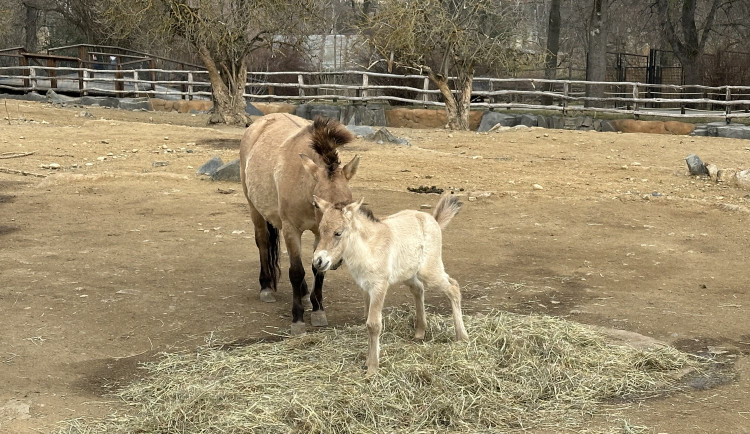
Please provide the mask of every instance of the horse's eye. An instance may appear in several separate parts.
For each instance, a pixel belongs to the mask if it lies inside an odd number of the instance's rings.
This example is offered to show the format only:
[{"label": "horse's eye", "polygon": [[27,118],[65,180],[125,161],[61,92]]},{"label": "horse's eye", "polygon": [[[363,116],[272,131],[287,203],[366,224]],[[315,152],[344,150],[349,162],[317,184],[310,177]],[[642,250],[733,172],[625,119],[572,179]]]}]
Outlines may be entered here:
[{"label": "horse's eye", "polygon": [[334,231],[334,236],[336,237],[340,237],[342,235],[342,231],[340,230],[336,230],[338,231]]}]

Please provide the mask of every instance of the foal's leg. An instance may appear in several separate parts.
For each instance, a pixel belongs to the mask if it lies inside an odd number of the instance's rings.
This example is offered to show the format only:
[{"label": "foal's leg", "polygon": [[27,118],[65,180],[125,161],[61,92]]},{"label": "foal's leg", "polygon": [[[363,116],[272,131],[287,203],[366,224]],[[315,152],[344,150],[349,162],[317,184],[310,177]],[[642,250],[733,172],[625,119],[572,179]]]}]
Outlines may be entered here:
[{"label": "foal's leg", "polygon": [[369,337],[368,354],[366,362],[367,372],[367,376],[374,375],[377,371],[379,364],[379,354],[380,352],[379,341],[382,330],[382,310],[386,293],[388,288],[387,283],[373,284],[368,290],[370,299],[367,319],[366,323]]},{"label": "foal's leg", "polygon": [[292,285],[293,293],[292,317],[291,334],[296,335],[306,333],[306,328],[304,320],[304,308],[302,304],[302,297],[308,293],[307,285],[305,279],[305,271],[301,259],[300,244],[301,246],[301,232],[290,224],[286,224],[282,223],[284,239],[286,244],[290,262],[289,277]]},{"label": "foal's leg", "polygon": [[424,339],[426,326],[424,300],[424,287],[421,281],[420,282],[416,276],[409,281],[407,283],[414,297],[416,310],[415,331],[415,339]]},{"label": "foal's leg", "polygon": [[[311,303],[312,312],[311,313],[311,324],[316,327],[328,326],[327,318],[323,306],[323,297],[322,290],[325,274],[324,272],[320,272],[314,267],[312,267],[314,278],[314,288],[310,295],[309,300]],[[320,238],[318,233],[314,233],[315,237],[313,250],[317,249]]]},{"label": "foal's leg", "polygon": [[456,280],[452,278],[443,271],[439,270],[424,276],[425,285],[430,288],[434,287],[442,291],[449,299],[451,304],[456,334],[456,340],[462,341],[468,339],[468,335],[465,328],[462,316],[461,301],[461,295],[459,286]]},{"label": "foal's leg", "polygon": [[261,264],[259,282],[261,287],[260,296],[261,301],[268,302],[276,302],[274,294],[277,288],[278,278],[280,272],[278,262],[278,230],[268,223],[255,208],[250,202],[249,205],[254,228],[255,242],[259,250],[260,266]]}]

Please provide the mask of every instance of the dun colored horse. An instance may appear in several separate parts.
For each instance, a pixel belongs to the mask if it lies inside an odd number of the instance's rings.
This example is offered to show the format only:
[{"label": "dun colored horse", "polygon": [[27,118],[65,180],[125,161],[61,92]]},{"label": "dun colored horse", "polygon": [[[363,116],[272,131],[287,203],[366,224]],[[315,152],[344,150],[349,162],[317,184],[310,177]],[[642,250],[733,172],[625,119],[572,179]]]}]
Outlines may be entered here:
[{"label": "dun colored horse", "polygon": [[313,267],[322,272],[337,268],[343,261],[358,285],[364,290],[369,340],[369,349],[366,363],[368,376],[374,374],[379,366],[379,340],[382,328],[382,309],[387,290],[391,284],[402,282],[409,286],[414,297],[416,305],[415,339],[423,339],[425,334],[424,288],[439,289],[447,295],[451,303],[457,340],[468,340],[461,313],[461,295],[458,283],[445,272],[442,260],[442,230],[459,211],[461,206],[456,197],[446,194],[441,197],[432,215],[420,211],[404,210],[378,221],[369,210],[361,207],[362,201],[345,205],[332,203],[320,197],[314,196],[314,204],[323,214],[319,226],[321,237],[313,256]]},{"label": "dun colored horse", "polygon": [[[321,216],[312,203],[315,195],[333,203],[347,204],[353,202],[348,182],[355,174],[360,160],[357,155],[345,166],[340,165],[337,148],[353,140],[354,136],[337,121],[318,118],[313,122],[288,114],[270,114],[254,122],[245,132],[240,145],[240,166],[243,189],[248,201],[255,232],[255,239],[260,255],[260,300],[274,303],[279,274],[279,230],[283,235],[290,261],[289,277],[293,288],[292,334],[305,333],[303,297],[309,294],[300,254],[302,232],[309,230],[314,233],[316,247],[319,240],[318,222]],[[312,305],[311,322],[313,326],[326,326],[327,321],[323,305],[322,291],[324,272],[313,268],[314,289],[309,299]]]}]

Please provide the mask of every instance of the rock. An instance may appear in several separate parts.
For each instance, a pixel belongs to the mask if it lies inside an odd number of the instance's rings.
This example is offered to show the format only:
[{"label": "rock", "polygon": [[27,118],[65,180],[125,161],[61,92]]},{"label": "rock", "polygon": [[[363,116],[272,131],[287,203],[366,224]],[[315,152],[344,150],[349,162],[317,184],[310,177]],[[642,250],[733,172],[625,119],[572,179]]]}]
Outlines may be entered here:
[{"label": "rock", "polygon": [[736,181],[739,186],[750,189],[750,169],[746,169],[736,173],[735,178]]},{"label": "rock", "polygon": [[357,136],[361,136],[366,139],[375,133],[375,131],[373,127],[362,125],[363,126],[351,125],[347,125],[347,129],[351,132]]},{"label": "rock", "polygon": [[164,167],[169,165],[169,162],[167,161],[156,161],[152,163],[152,167]]},{"label": "rock", "polygon": [[119,108],[126,110],[140,110],[151,111],[152,107],[151,103],[148,98],[122,98],[119,102]]},{"label": "rock", "polygon": [[420,204],[420,209],[431,209],[432,207],[432,205],[426,204],[422,204],[421,206]]},{"label": "rock", "polygon": [[94,116],[89,112],[90,111],[84,110],[80,112],[79,112],[78,116],[81,117],[85,117],[90,118]]},{"label": "rock", "polygon": [[47,101],[54,104],[72,103],[76,98],[71,97],[63,95],[56,93],[54,90],[50,89],[46,92],[46,97]]},{"label": "rock", "polygon": [[236,159],[219,167],[211,177],[212,180],[217,181],[225,181],[240,182],[240,168],[239,159]]},{"label": "rock", "polygon": [[532,188],[536,190],[543,190],[544,188],[539,184],[532,184]]},{"label": "rock", "polygon": [[252,116],[264,116],[263,112],[253,105],[252,103],[248,102],[246,105],[246,109],[245,111],[247,115]]},{"label": "rock", "polygon": [[691,175],[707,175],[708,171],[705,166],[701,159],[695,154],[691,154],[685,158],[687,164]]},{"label": "rock", "polygon": [[594,128],[596,131],[603,132],[616,132],[616,131],[614,127],[609,121],[600,119],[596,119],[595,121],[594,119]]},{"label": "rock", "polygon": [[717,180],[718,167],[715,164],[709,163],[704,165],[710,178],[715,181]]},{"label": "rock", "polygon": [[50,165],[49,163],[49,168],[55,170],[59,169],[61,168],[60,164],[56,163],[51,163]]},{"label": "rock", "polygon": [[213,157],[213,158],[200,166],[196,172],[196,174],[201,175],[206,175],[213,176],[219,168],[223,166],[223,162],[220,157]]},{"label": "rock", "polygon": [[519,124],[520,125],[525,125],[523,126],[531,127],[538,126],[538,120],[537,116],[529,114],[523,114],[518,118]]},{"label": "rock", "polygon": [[719,169],[717,172],[716,181],[719,182],[730,182],[734,180],[736,175],[736,171],[735,170],[727,169]]},{"label": "rock", "polygon": [[390,131],[385,128],[382,128],[370,136],[366,137],[366,139],[371,140],[393,143],[401,145],[410,145],[408,141],[404,139],[399,138],[393,135]]},{"label": "rock", "polygon": [[339,120],[341,116],[341,108],[333,105],[324,105],[302,104],[296,108],[295,113],[296,115],[306,119],[312,120],[319,116]]},{"label": "rock", "polygon": [[492,111],[488,111],[483,114],[479,127],[478,126],[477,132],[486,132],[496,125],[506,126],[507,127],[514,126],[519,124],[519,119],[514,115],[504,114]]},{"label": "rock", "polygon": [[385,112],[387,105],[383,104],[369,104],[365,105],[347,105],[342,108],[342,123],[349,125],[385,126],[387,125]]}]

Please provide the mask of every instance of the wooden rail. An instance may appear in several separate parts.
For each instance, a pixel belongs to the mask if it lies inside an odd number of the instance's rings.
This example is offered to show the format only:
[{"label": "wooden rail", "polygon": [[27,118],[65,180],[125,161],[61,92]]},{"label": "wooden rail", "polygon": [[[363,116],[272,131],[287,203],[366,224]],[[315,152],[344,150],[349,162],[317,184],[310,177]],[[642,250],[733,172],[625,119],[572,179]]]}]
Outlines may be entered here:
[{"label": "wooden rail", "polygon": [[[565,113],[571,110],[608,113],[628,114],[635,117],[651,115],[678,117],[717,117],[727,120],[750,117],[750,86],[723,86],[717,87],[695,86],[657,85],[632,82],[592,82],[577,80],[554,80],[519,78],[502,79],[478,76],[474,82],[471,107],[475,109],[524,109],[551,110]],[[211,87],[206,70],[142,68],[124,69],[125,64],[108,65],[104,63],[93,68],[78,65],[67,67],[55,66],[55,61],[44,65],[0,66],[0,91],[23,92],[46,92],[49,88],[61,93],[84,95],[107,95],[116,97],[143,96],[173,99],[211,99]],[[398,75],[360,71],[341,71],[337,72],[249,72],[245,96],[249,101],[295,101],[302,102],[325,101],[357,103],[385,102],[444,107],[440,93],[423,75]],[[585,97],[585,87],[592,84],[601,85],[605,88],[605,96],[601,98]],[[148,60],[137,56],[129,56],[135,64]],[[553,104],[542,104],[543,97],[550,97]],[[74,58],[50,56],[73,63]]]}]

